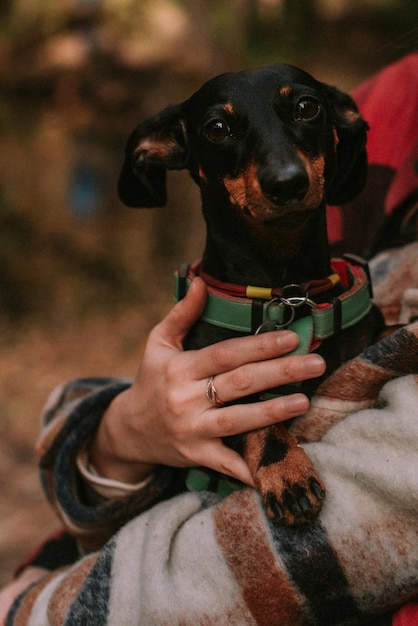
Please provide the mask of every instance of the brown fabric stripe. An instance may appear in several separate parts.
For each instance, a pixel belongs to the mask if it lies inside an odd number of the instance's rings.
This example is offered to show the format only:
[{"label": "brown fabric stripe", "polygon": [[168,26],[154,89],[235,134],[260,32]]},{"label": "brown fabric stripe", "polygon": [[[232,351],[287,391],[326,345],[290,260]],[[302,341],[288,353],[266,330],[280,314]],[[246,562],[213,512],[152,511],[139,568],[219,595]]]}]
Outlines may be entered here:
[{"label": "brown fabric stripe", "polygon": [[258,626],[269,626],[279,624],[297,626],[303,624],[305,612],[303,608],[303,599],[289,580],[279,563],[267,538],[268,529],[261,516],[256,494],[250,490],[244,490],[231,495],[214,508],[215,533],[220,547],[227,563],[239,584],[245,601]]},{"label": "brown fabric stripe", "polygon": [[53,420],[43,427],[42,433],[39,439],[36,444],[36,454],[39,461],[43,456],[49,449],[53,443],[58,434],[64,425],[68,416],[66,413],[57,413],[56,417]]},{"label": "brown fabric stripe", "polygon": [[49,602],[48,609],[48,618],[51,624],[62,624],[69,608],[78,595],[87,577],[98,558],[98,554],[96,553],[88,556],[81,560],[77,566],[72,569],[56,588]]},{"label": "brown fabric stripe", "polygon": [[397,373],[381,368],[358,357],[345,364],[337,370],[318,388],[317,393],[318,397],[328,397],[345,401],[353,399],[359,402],[366,401],[374,401],[377,397],[383,384],[395,376]]},{"label": "brown fabric stripe", "polygon": [[384,383],[399,376],[417,372],[418,336],[418,322],[401,329],[377,343],[369,347],[358,357],[347,362],[332,374],[317,390],[317,395],[345,400],[354,399],[358,401],[367,400],[372,400],[377,397]]},{"label": "brown fabric stripe", "polygon": [[19,606],[14,615],[13,626],[26,626],[31,614],[34,604],[41,593],[54,577],[63,570],[57,570],[45,576],[40,582],[36,584],[25,594],[20,603]]}]

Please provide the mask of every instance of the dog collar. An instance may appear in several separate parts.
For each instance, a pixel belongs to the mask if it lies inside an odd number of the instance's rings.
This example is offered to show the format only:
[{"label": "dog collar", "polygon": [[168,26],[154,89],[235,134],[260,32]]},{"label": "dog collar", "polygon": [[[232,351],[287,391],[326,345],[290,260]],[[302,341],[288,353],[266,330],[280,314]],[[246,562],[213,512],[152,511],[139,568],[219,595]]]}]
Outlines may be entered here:
[{"label": "dog collar", "polygon": [[[371,309],[371,290],[367,264],[361,259],[353,255],[346,255],[341,258],[332,259],[331,264],[333,273],[325,279],[301,285],[290,285],[284,288],[270,289],[221,283],[212,279],[206,281],[208,293],[206,306],[201,319],[213,325],[251,335],[257,331],[272,330],[285,327],[297,332],[300,337],[298,352],[308,352],[313,341],[320,342],[359,322]],[[193,266],[184,265],[175,273],[175,295],[176,301],[180,300],[187,292],[193,279],[200,274],[203,279],[207,278],[200,270],[200,261]],[[310,298],[325,286],[325,281],[332,285],[340,281],[346,289],[342,294],[326,303],[317,304]],[[295,309],[304,304],[310,305],[310,314],[293,321]]]}]

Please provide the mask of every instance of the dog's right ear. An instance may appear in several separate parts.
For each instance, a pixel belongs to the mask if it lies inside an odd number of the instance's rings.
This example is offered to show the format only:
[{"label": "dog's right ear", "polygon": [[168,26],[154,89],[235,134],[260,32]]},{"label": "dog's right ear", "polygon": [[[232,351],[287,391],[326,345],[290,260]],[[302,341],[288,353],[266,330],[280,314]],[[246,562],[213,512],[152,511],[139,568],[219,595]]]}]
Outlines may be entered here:
[{"label": "dog's right ear", "polygon": [[354,101],[349,95],[342,92],[336,88],[328,85],[324,85],[325,91],[334,116],[334,122],[338,140],[336,149],[337,159],[337,167],[328,192],[327,202],[332,205],[342,204],[351,200],[360,193],[366,183],[367,169],[367,158],[366,147],[368,124],[361,116]]},{"label": "dog's right ear", "polygon": [[129,207],[152,207],[163,206],[166,202],[166,170],[178,170],[186,167],[188,159],[188,148],[185,130],[181,114],[181,105],[171,105],[158,114],[148,119],[137,127],[130,136],[126,145],[125,156],[118,182],[118,193],[122,202]]}]

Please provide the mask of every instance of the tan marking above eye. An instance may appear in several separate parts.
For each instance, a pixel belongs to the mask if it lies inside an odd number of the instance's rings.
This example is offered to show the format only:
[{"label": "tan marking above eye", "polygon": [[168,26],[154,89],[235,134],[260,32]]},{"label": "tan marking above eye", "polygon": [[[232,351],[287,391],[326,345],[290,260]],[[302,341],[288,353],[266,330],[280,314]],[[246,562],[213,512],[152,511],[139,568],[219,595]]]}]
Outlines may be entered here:
[{"label": "tan marking above eye", "polygon": [[222,107],[225,112],[229,114],[233,114],[234,113],[234,109],[232,104],[230,103],[226,103],[228,104],[223,105],[223,107]]},{"label": "tan marking above eye", "polygon": [[292,92],[292,87],[290,86],[284,86],[280,88],[280,95],[284,97],[289,98]]}]

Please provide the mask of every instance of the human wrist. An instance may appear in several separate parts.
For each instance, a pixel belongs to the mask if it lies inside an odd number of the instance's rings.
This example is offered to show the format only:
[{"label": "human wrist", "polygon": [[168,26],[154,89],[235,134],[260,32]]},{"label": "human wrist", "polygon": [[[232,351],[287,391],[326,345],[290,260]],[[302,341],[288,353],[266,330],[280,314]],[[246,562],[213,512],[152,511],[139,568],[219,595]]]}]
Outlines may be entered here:
[{"label": "human wrist", "polygon": [[86,448],[89,463],[94,469],[96,474],[104,478],[133,485],[140,483],[148,478],[155,471],[156,465],[134,459],[127,458],[125,445],[120,452],[121,442],[130,440],[124,438],[121,432],[121,416],[125,412],[124,391],[111,402],[111,403],[105,412],[98,429],[90,441]]},{"label": "human wrist", "polygon": [[153,474],[148,474],[146,478],[136,482],[127,481],[106,477],[100,474],[96,468],[91,462],[87,447],[78,454],[76,461],[77,468],[81,477],[95,493],[106,499],[113,499],[127,496],[146,487],[153,477]]}]

